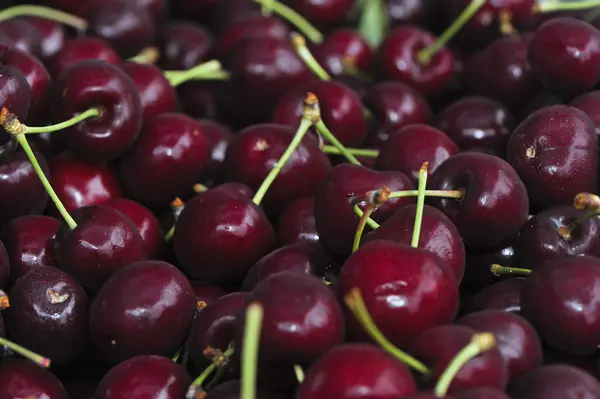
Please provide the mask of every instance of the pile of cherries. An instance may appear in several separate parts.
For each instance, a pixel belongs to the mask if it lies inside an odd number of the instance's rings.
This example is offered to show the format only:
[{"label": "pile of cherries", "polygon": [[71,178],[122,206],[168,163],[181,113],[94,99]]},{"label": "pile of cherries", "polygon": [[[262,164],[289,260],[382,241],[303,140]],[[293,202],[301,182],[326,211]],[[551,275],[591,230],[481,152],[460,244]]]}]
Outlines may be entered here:
[{"label": "pile of cherries", "polygon": [[464,0],[47,0],[25,5],[17,1],[0,12],[0,398],[165,399],[532,399],[600,399],[600,152],[600,1]]}]

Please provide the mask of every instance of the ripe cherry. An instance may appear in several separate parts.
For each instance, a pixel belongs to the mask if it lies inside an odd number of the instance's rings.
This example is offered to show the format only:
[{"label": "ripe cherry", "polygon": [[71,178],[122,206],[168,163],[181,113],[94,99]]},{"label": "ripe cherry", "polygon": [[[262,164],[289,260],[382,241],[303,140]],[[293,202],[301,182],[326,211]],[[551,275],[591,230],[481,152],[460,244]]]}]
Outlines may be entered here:
[{"label": "ripe cherry", "polygon": [[277,241],[279,246],[301,243],[315,246],[320,248],[320,241],[316,226],[314,210],[314,197],[308,197],[296,201],[288,205],[280,214],[276,226]]},{"label": "ripe cherry", "polygon": [[54,77],[58,77],[61,73],[73,64],[80,61],[87,60],[100,60],[115,65],[120,65],[121,59],[114,49],[110,45],[110,44],[101,38],[95,37],[79,37],[67,40],[59,52],[53,56],[49,64],[50,71]]},{"label": "ripe cherry", "polygon": [[15,358],[10,359],[3,359],[0,369],[0,397],[7,398],[15,398],[42,397],[50,399],[67,399],[68,395],[60,381],[52,372],[26,360]]},{"label": "ripe cherry", "polygon": [[518,399],[558,399],[563,398],[573,392],[576,392],[581,398],[590,399],[600,396],[600,384],[596,378],[582,370],[572,366],[564,365],[551,365],[539,368],[511,383],[508,392],[511,398]]}]

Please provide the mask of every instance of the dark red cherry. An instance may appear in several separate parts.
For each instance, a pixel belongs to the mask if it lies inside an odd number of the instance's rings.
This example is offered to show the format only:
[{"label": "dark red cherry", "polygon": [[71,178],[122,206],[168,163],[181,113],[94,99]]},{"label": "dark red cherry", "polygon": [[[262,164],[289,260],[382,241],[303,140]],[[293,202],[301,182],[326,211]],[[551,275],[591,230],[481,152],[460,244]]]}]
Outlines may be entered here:
[{"label": "dark red cherry", "polygon": [[41,50],[40,57],[45,61],[49,60],[49,59],[62,49],[67,39],[65,30],[61,24],[52,20],[40,17],[32,17],[24,17],[27,22],[31,24],[37,29],[41,36]]},{"label": "dark red cherry", "polygon": [[[363,198],[367,192],[380,189],[386,186],[392,191],[408,190],[414,189],[414,185],[407,176],[399,172],[383,172],[373,171],[361,166],[349,164],[342,164],[333,168],[320,183],[315,199],[315,219],[320,241],[324,248],[336,256],[346,257],[351,251],[355,232],[359,219],[353,209],[353,198]],[[409,202],[413,202],[412,197],[391,199],[387,201],[372,214],[372,219],[378,222],[382,222],[388,218],[398,209]],[[364,201],[359,201],[359,206],[364,209],[366,205]]]},{"label": "dark red cherry", "polygon": [[374,166],[375,170],[399,171],[410,177],[416,185],[418,181],[420,169],[424,161],[429,163],[428,172],[433,173],[445,160],[458,153],[459,149],[455,142],[442,131],[430,126],[422,124],[412,124],[389,131],[390,137],[380,147]]},{"label": "dark red cherry", "polygon": [[183,270],[194,278],[216,283],[241,283],[245,275],[255,262],[272,250],[275,244],[275,232],[269,221],[261,209],[247,197],[217,188],[200,193],[187,203],[175,225],[173,243],[176,256]]},{"label": "dark red cherry", "polygon": [[11,289],[9,295],[11,305],[3,314],[10,339],[19,344],[52,360],[53,364],[64,364],[74,361],[83,353],[88,341],[88,328],[87,297],[82,287],[71,277],[66,273],[53,267],[36,267],[19,279]]},{"label": "dark red cherry", "polygon": [[590,117],[594,123],[596,127],[596,133],[600,135],[600,91],[592,91],[583,94],[573,99],[569,104],[571,106],[579,109],[586,113]]},{"label": "dark red cherry", "polygon": [[36,398],[59,399],[68,399],[67,393],[61,382],[52,372],[26,360],[15,358],[11,358],[3,360],[0,366],[0,398]]},{"label": "dark red cherry", "polygon": [[[425,330],[410,344],[410,353],[430,366],[432,372],[431,377],[437,379],[444,372],[451,361],[463,348],[469,344],[476,330],[467,326],[457,325],[441,325]],[[499,349],[494,348],[480,354],[476,357],[470,360],[462,367],[453,380],[447,393],[453,394],[469,389],[480,387],[489,387],[503,390],[508,382],[508,372],[507,367]]]},{"label": "dark red cherry", "polygon": [[7,285],[9,280],[10,270],[10,261],[8,253],[4,244],[0,240],[0,289],[5,289]]},{"label": "dark red cherry", "polygon": [[469,249],[466,254],[465,275],[461,285],[461,289],[474,293],[503,279],[502,277],[497,276],[490,272],[491,265],[496,264],[509,267],[516,267],[519,265],[516,258],[514,246],[511,241],[507,244],[499,247],[483,249]]},{"label": "dark red cherry", "polygon": [[195,120],[183,114],[175,113],[167,113],[152,118],[145,123],[139,138],[133,147],[121,160],[119,166],[119,173],[125,191],[135,200],[153,209],[165,209],[175,197],[186,195],[198,181],[209,161],[209,139],[200,126]]},{"label": "dark red cherry", "polygon": [[[458,283],[451,269],[435,254],[424,249],[416,248],[386,240],[374,240],[363,245],[349,257],[342,267],[338,283],[338,293],[341,299],[355,288],[359,289],[369,312],[377,326],[385,336],[397,345],[404,348],[423,331],[439,324],[449,323],[456,315],[458,308]],[[346,320],[348,331],[351,337],[366,339],[366,333],[352,314],[348,314]],[[421,288],[427,286],[426,292]]]},{"label": "dark red cherry", "polygon": [[41,43],[42,39],[41,34],[34,25],[30,23],[24,18],[14,18],[0,22],[0,34],[8,39],[12,47],[29,54],[34,57],[38,57],[41,53]]},{"label": "dark red cherry", "polygon": [[[10,262],[10,285],[33,269],[43,266],[56,266],[54,254],[54,237],[58,229],[62,225],[60,221],[52,217],[40,215],[25,215],[14,219],[5,225],[0,233],[1,238],[5,245]],[[0,289],[6,286],[0,285]]]},{"label": "dark red cherry", "polygon": [[495,156],[476,152],[465,152],[453,156],[441,164],[431,176],[428,183],[429,189],[444,190],[465,190],[462,199],[441,198],[432,200],[456,225],[467,247],[488,248],[502,245],[516,234],[527,219],[529,208],[527,193],[525,186],[516,172],[507,162]]},{"label": "dark red cherry", "polygon": [[[31,106],[32,96],[31,89],[24,75],[19,68],[8,65],[0,65],[0,100],[2,100],[2,107],[7,109],[11,113],[15,115],[20,120],[25,120],[29,112]],[[4,129],[0,129],[1,138],[3,143],[9,140],[10,138]],[[0,43],[0,51],[3,49]]]},{"label": "dark red cherry", "polygon": [[515,121],[509,110],[497,101],[481,96],[467,96],[459,99],[444,108],[437,117],[436,125],[452,139],[461,150],[482,149],[487,150],[500,157],[504,157],[508,140],[515,127]]},{"label": "dark red cherry", "polygon": [[[458,230],[446,215],[437,209],[425,204],[418,247],[429,251],[439,256],[452,270],[458,282],[462,280],[465,268],[465,250]],[[416,209],[416,204],[407,204],[399,209],[377,229],[364,236],[364,242],[379,240],[388,240],[403,244],[410,245],[412,239]]]},{"label": "dark red cherry", "polygon": [[184,70],[189,69],[206,60],[207,53],[211,48],[213,44],[213,37],[205,28],[197,24],[185,22],[170,22],[162,30],[157,40],[157,44],[160,51],[160,56],[158,64],[162,69],[169,70]]},{"label": "dark red cherry", "polygon": [[552,347],[567,353],[577,355],[593,354],[599,345],[598,340],[600,328],[600,311],[597,306],[600,294],[596,288],[600,282],[600,259],[587,256],[573,256],[571,257],[559,258],[546,261],[543,266],[535,269],[525,282],[521,295],[521,303],[522,313],[534,326],[543,340]]},{"label": "dark red cherry", "polygon": [[406,366],[395,359],[378,347],[366,344],[344,344],[336,347],[325,354],[309,368],[296,396],[297,399],[322,399],[337,398],[341,399],[392,398],[404,397],[416,392],[417,387],[414,378]]},{"label": "dark red cherry", "polygon": [[367,138],[367,143],[377,147],[389,139],[391,132],[408,125],[415,124],[425,124],[429,123],[432,117],[432,112],[427,102],[416,90],[409,86],[399,82],[393,82],[390,81],[377,83],[369,88],[364,99],[365,104],[372,113],[379,124]]},{"label": "dark red cherry", "polygon": [[195,307],[195,296],[190,283],[184,275],[171,264],[161,261],[142,261],[132,263],[113,275],[94,298],[90,308],[90,330],[92,343],[104,359],[114,364],[136,356],[152,354],[172,357],[183,344],[192,321]]},{"label": "dark red cherry", "polygon": [[303,244],[292,244],[277,249],[261,258],[249,271],[242,285],[244,291],[252,291],[256,285],[266,278],[273,274],[284,271],[292,271],[316,276],[321,278],[325,275],[326,271],[333,267],[333,263],[323,251],[311,246]]},{"label": "dark red cherry", "polygon": [[227,149],[233,138],[234,134],[231,129],[223,124],[210,119],[201,119],[197,121],[204,133],[208,136],[210,144],[210,161],[203,174],[200,180],[207,181],[220,182],[224,171],[222,166],[225,159]]},{"label": "dark red cherry", "polygon": [[315,0],[291,0],[291,5],[294,9],[313,23],[320,26],[324,26],[341,24],[347,17],[353,5],[352,0],[329,0],[325,1]]},{"label": "dark red cherry", "polygon": [[542,366],[542,345],[540,339],[532,325],[526,320],[517,314],[500,310],[485,310],[469,314],[458,319],[457,324],[464,325],[481,332],[489,332],[493,333],[496,339],[496,346],[506,363],[511,380]]},{"label": "dark red cherry", "polygon": [[50,71],[54,77],[58,77],[61,73],[75,63],[84,60],[100,60],[115,65],[119,65],[121,61],[120,57],[114,49],[104,39],[96,37],[78,37],[67,40],[58,53],[53,56],[49,63],[49,67]]},{"label": "dark red cherry", "polygon": [[432,58],[428,64],[421,63],[417,58],[418,53],[434,43],[436,39],[432,34],[414,25],[408,25],[393,28],[386,37],[379,48],[376,57],[376,67],[380,75],[385,79],[400,81],[413,87],[426,96],[436,96],[443,92],[450,84],[456,73],[455,66],[456,61],[452,52],[446,48],[440,49]]},{"label": "dark red cherry", "polygon": [[592,399],[600,397],[600,384],[596,378],[582,370],[572,366],[564,365],[552,365],[539,368],[511,383],[508,390],[510,397],[514,399],[561,399],[573,394],[577,395],[580,399]]},{"label": "dark red cherry", "polygon": [[132,262],[146,259],[146,248],[143,240],[136,226],[130,218],[116,209],[103,205],[93,205],[79,208],[71,213],[72,218],[76,221],[77,227],[72,230],[64,222],[56,233],[55,244],[55,256],[59,267],[71,275],[84,287],[97,292],[109,277],[117,271]]},{"label": "dark red cherry", "polygon": [[276,226],[277,241],[279,246],[301,243],[315,246],[320,248],[320,241],[316,226],[314,207],[314,197],[307,197],[291,203],[280,213]]},{"label": "dark red cherry", "polygon": [[562,105],[555,105],[536,111],[519,124],[511,136],[507,146],[507,159],[516,170],[527,187],[532,207],[541,209],[560,204],[571,204],[575,195],[581,192],[596,192],[598,185],[598,141],[593,122],[584,112],[576,108]]},{"label": "dark red cherry", "polygon": [[528,61],[536,75],[550,88],[569,95],[578,94],[592,89],[600,80],[600,31],[592,25],[584,21],[569,17],[557,17],[549,20],[542,24],[534,33],[528,48]]},{"label": "dark red cherry", "polygon": [[161,114],[175,111],[177,104],[177,95],[174,89],[166,78],[162,70],[155,66],[150,64],[144,64],[132,62],[126,62],[120,66],[129,76],[133,81],[137,88],[139,94],[142,107],[144,120],[149,120],[152,116],[157,116]]},{"label": "dark red cherry", "polygon": [[[241,383],[238,379],[233,381],[227,381],[218,385],[214,388],[210,389],[208,393],[207,399],[239,399],[241,396]],[[285,399],[290,398],[283,393],[260,385],[256,389],[256,399]]]},{"label": "dark red cherry", "polygon": [[312,51],[316,59],[330,74],[335,76],[352,74],[352,70],[349,72],[349,67],[360,72],[366,73],[370,73],[373,61],[374,55],[373,51],[366,41],[357,31],[345,28],[341,28],[327,34],[324,41],[315,46]]},{"label": "dark red cherry", "polygon": [[133,3],[146,10],[151,16],[154,20],[157,30],[161,25],[170,15],[169,9],[170,1],[168,0],[134,0]]},{"label": "dark red cherry", "polygon": [[149,209],[136,202],[126,198],[113,198],[104,204],[119,211],[129,217],[136,226],[144,242],[147,251],[148,259],[155,260],[161,259],[165,249],[165,245],[164,234],[157,219]]},{"label": "dark red cherry", "polygon": [[520,313],[521,309],[520,301],[521,293],[525,280],[520,278],[514,278],[500,281],[488,286],[472,297],[465,307],[465,312],[474,312],[489,309],[498,309],[507,312],[511,312]]},{"label": "dark red cherry", "polygon": [[[295,134],[295,128],[277,124],[257,124],[249,127],[236,134],[228,147],[225,159],[223,164],[225,181],[240,182],[255,190],[259,188],[275,164],[285,152],[293,139]],[[264,206],[267,213],[272,214],[277,214],[287,205],[295,200],[314,195],[319,183],[332,167],[326,154],[320,150],[318,141],[313,135],[306,135],[300,144],[286,163],[268,190],[264,198]]]},{"label": "dark red cherry", "polygon": [[184,398],[192,380],[184,368],[169,358],[153,355],[147,355],[133,358],[125,361],[112,368],[101,381],[95,393],[94,398],[101,399],[129,399],[146,397],[151,398]]},{"label": "dark red cherry", "polygon": [[88,60],[78,62],[67,69],[58,77],[53,86],[53,94],[49,99],[53,107],[51,114],[54,122],[62,122],[91,108],[98,108],[102,115],[84,121],[59,133],[64,136],[65,145],[69,151],[81,158],[92,162],[113,159],[123,154],[133,143],[139,135],[142,121],[142,109],[140,99],[134,83],[120,68],[101,61]]}]

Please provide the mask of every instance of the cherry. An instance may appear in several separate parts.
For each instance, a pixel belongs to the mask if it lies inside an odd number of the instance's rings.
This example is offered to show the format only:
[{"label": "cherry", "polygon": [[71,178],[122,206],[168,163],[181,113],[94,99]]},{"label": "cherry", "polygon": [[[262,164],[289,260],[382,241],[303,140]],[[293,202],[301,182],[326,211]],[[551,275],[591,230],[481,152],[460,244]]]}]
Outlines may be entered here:
[{"label": "cherry", "polygon": [[521,278],[512,278],[506,280],[500,281],[485,288],[472,297],[465,307],[467,312],[474,312],[489,309],[498,309],[507,312],[511,312],[520,313],[521,309],[520,301],[521,293],[525,280]]},{"label": "cherry", "polygon": [[320,249],[320,241],[316,226],[314,210],[315,197],[307,197],[291,203],[280,213],[276,226],[277,243],[282,246],[300,243],[312,245]]},{"label": "cherry", "polygon": [[[61,224],[59,220],[51,217],[39,215],[26,215],[14,219],[5,225],[0,233],[1,238],[5,245],[10,262],[10,277],[9,284],[12,286],[18,279],[26,274],[33,269],[43,266],[56,266],[54,254],[54,237]],[[6,284],[0,284],[0,288],[4,288]]]},{"label": "cherry", "polygon": [[91,108],[99,108],[100,116],[83,121],[61,132],[65,137],[65,146],[75,155],[91,162],[109,160],[121,155],[131,146],[139,134],[142,120],[142,109],[138,93],[132,80],[119,68],[101,61],[85,60],[76,63],[62,73],[54,83],[50,104],[54,105],[51,114],[54,120],[61,122]]},{"label": "cherry", "polygon": [[87,295],[78,283],[71,277],[61,270],[51,267],[36,267],[16,282],[9,292],[11,306],[3,312],[9,335],[15,342],[29,349],[51,358],[53,363],[62,364],[72,362],[82,354],[88,339]]},{"label": "cherry", "polygon": [[119,173],[124,188],[133,199],[153,209],[165,209],[175,197],[182,196],[189,192],[209,162],[209,139],[199,124],[193,119],[183,114],[175,113],[168,113],[153,117],[145,123],[139,139],[134,146],[121,160],[119,166]]},{"label": "cherry", "polygon": [[169,15],[169,0],[134,0],[133,3],[146,10],[147,10],[154,20],[155,24],[155,27],[159,27],[161,23],[163,23]]},{"label": "cherry", "polygon": [[515,127],[515,121],[509,110],[496,101],[489,98],[478,96],[468,96],[457,100],[443,109],[437,117],[436,125],[450,137],[458,146],[461,150],[480,149],[485,149],[500,157],[504,157],[506,150],[506,146],[511,134]]},{"label": "cherry", "polygon": [[498,282],[501,278],[490,272],[490,266],[494,264],[499,264],[504,266],[513,267],[519,265],[515,254],[515,250],[511,240],[507,245],[499,247],[481,250],[477,250],[469,249],[466,254],[465,277],[461,285],[461,289],[472,292],[477,292],[488,286]]},{"label": "cherry", "polygon": [[36,28],[36,27],[23,18],[14,18],[0,23],[0,34],[8,39],[8,41],[14,48],[37,57],[41,54],[41,44],[42,38],[40,33]]},{"label": "cherry", "polygon": [[[234,381],[227,381],[209,390],[207,399],[237,399],[241,397],[241,383],[238,379]],[[282,393],[266,388],[262,386],[258,386],[256,390],[256,399],[285,399],[289,397]]]},{"label": "cherry", "polygon": [[[458,282],[462,280],[465,267],[465,249],[457,229],[447,216],[435,208],[426,205],[423,210],[421,230],[418,246],[435,254],[447,264],[453,272]],[[412,239],[415,216],[417,208],[415,204],[407,204],[399,209],[377,229],[364,236],[363,242],[378,240],[390,240],[402,244],[410,245]]]},{"label": "cherry", "polygon": [[85,60],[100,60],[115,65],[119,65],[121,61],[120,57],[114,49],[104,39],[96,37],[79,37],[67,40],[60,50],[52,58],[49,63],[49,69],[53,76],[57,77],[74,63]]},{"label": "cherry", "polygon": [[395,130],[391,130],[389,139],[382,144],[374,165],[375,170],[392,170],[401,172],[412,178],[415,185],[418,180],[419,171],[423,162],[429,162],[429,172],[432,173],[447,159],[459,152],[457,144],[442,131],[430,126],[422,124],[411,124]]},{"label": "cherry", "polygon": [[225,125],[209,119],[200,119],[198,122],[201,128],[209,138],[210,146],[210,160],[209,164],[206,168],[201,179],[203,181],[216,181],[218,182],[222,180],[223,169],[222,166],[226,156],[227,149],[234,135],[232,131]]},{"label": "cherry", "polygon": [[61,50],[67,40],[65,30],[60,23],[40,17],[25,17],[24,19],[35,27],[41,36],[40,46],[41,44],[41,57],[44,61],[48,60]]},{"label": "cherry", "polygon": [[504,391],[498,390],[493,388],[483,387],[466,390],[461,392],[454,397],[457,399],[510,399]]},{"label": "cherry", "polygon": [[194,278],[216,283],[234,283],[241,282],[247,272],[254,263],[274,247],[275,235],[273,228],[260,208],[248,198],[230,190],[221,190],[217,187],[201,193],[186,203],[185,207],[176,223],[173,241],[176,256],[184,270]]},{"label": "cherry", "polygon": [[532,69],[547,86],[568,95],[575,95],[592,89],[600,80],[600,31],[590,24],[584,21],[568,17],[557,17],[543,23],[534,33],[528,49],[528,61]]},{"label": "cherry", "polygon": [[0,398],[30,398],[67,399],[68,396],[66,391],[58,378],[54,376],[51,372],[31,362],[25,360],[12,358],[3,360],[0,366]]},{"label": "cherry", "polygon": [[97,294],[90,307],[90,323],[91,341],[102,357],[112,363],[117,363],[140,355],[153,354],[171,357],[180,348],[188,333],[195,307],[195,297],[191,285],[185,276],[176,268],[170,264],[162,261],[141,261],[132,263],[113,275]]},{"label": "cherry", "polygon": [[584,371],[574,367],[566,365],[551,365],[539,368],[511,383],[508,392],[511,398],[518,399],[556,399],[563,398],[574,392],[582,399],[592,399],[600,396],[600,383],[592,376]]},{"label": "cherry", "polygon": [[115,209],[104,205],[92,205],[79,208],[70,214],[77,224],[74,228],[64,222],[56,233],[55,244],[55,256],[59,267],[71,275],[84,287],[97,292],[112,274],[130,263],[145,259],[147,255],[144,242],[135,224],[126,215]]},{"label": "cherry", "polygon": [[162,69],[169,70],[185,70],[193,67],[205,60],[208,52],[211,48],[213,44],[213,39],[211,34],[201,26],[196,24],[184,22],[176,22],[167,24],[162,30],[157,40],[158,47],[160,51],[160,56],[158,64]]},{"label": "cherry", "polygon": [[192,380],[184,368],[170,359],[161,356],[151,355],[134,357],[125,361],[112,368],[101,381],[93,398],[102,399],[126,399],[148,397],[183,398]]},{"label": "cherry", "polygon": [[[554,205],[571,203],[575,195],[581,192],[597,192],[598,141],[593,122],[584,112],[572,107],[561,105],[555,105],[536,111],[519,124],[511,136],[507,146],[507,159],[516,170],[528,189],[532,207],[542,209]],[[560,124],[555,123],[559,120]]]},{"label": "cherry", "polygon": [[596,133],[600,135],[600,91],[592,91],[583,94],[573,99],[569,104],[571,106],[579,109],[583,111],[591,118],[594,123],[596,127]]},{"label": "cherry", "polygon": [[440,165],[430,178],[430,188],[440,190],[465,190],[463,198],[459,201],[449,198],[436,198],[432,200],[456,225],[467,247],[482,248],[487,248],[501,245],[514,236],[527,219],[529,208],[527,192],[523,183],[513,168],[505,161],[497,157],[482,153],[468,152],[454,155]]},{"label": "cherry", "polygon": [[6,249],[4,244],[0,240],[0,289],[5,289],[7,285],[9,280],[10,270],[10,262],[9,255]]},{"label": "cherry", "polygon": [[345,28],[341,28],[327,34],[323,42],[316,45],[313,51],[314,56],[319,63],[325,68],[327,72],[334,76],[345,75],[352,75],[356,73],[370,73],[374,56],[373,51],[363,37],[356,31]]},{"label": "cherry", "polygon": [[292,0],[291,5],[298,13],[304,16],[313,23],[321,26],[336,25],[344,22],[354,3],[350,0],[330,0],[326,1],[306,0]]},{"label": "cherry", "polygon": [[[389,340],[400,347],[405,347],[424,330],[439,324],[450,322],[456,315],[458,308],[458,284],[451,269],[436,255],[429,251],[385,240],[374,240],[363,245],[349,257],[342,267],[337,287],[339,296],[344,297],[356,288],[360,290],[367,308],[376,325]],[[348,332],[352,338],[365,338],[365,333],[354,317],[350,314],[346,319]],[[427,292],[422,290],[422,286],[428,286]]]},{"label": "cherry", "polygon": [[437,22],[434,14],[439,11],[439,3],[428,0],[391,0],[386,2],[387,11],[393,25],[417,24],[424,25],[428,25],[433,22]]},{"label": "cherry", "polygon": [[381,398],[389,398],[404,397],[416,392],[416,383],[408,368],[385,352],[377,347],[365,344],[343,344],[335,347],[320,358],[309,368],[296,396],[299,399],[320,399],[337,398],[342,399],[376,397]]},{"label": "cherry", "polygon": [[[0,65],[0,98],[3,102],[3,107],[7,109],[19,118],[23,119],[27,117],[31,104],[31,89],[23,74],[19,69],[9,65]],[[3,144],[7,141],[6,132],[2,128],[0,131]],[[0,52],[2,49],[2,44],[0,44]]]},{"label": "cherry", "polygon": [[482,332],[492,332],[496,338],[497,347],[508,368],[509,376],[511,380],[536,369],[542,366],[542,347],[541,342],[533,326],[523,318],[514,313],[508,312],[501,310],[484,310],[475,313],[471,313],[458,319],[457,324],[467,326]]}]

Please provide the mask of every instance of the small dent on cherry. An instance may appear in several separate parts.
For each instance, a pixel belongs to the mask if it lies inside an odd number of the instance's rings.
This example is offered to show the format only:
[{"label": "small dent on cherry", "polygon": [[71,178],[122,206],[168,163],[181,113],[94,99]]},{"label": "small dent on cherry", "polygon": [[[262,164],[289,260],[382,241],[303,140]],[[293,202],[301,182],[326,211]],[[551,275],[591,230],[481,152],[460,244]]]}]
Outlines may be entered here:
[{"label": "small dent on cherry", "polygon": [[63,303],[69,299],[70,295],[67,293],[61,295],[59,293],[52,289],[48,289],[47,291],[47,295],[49,299],[52,304],[59,304]]}]

